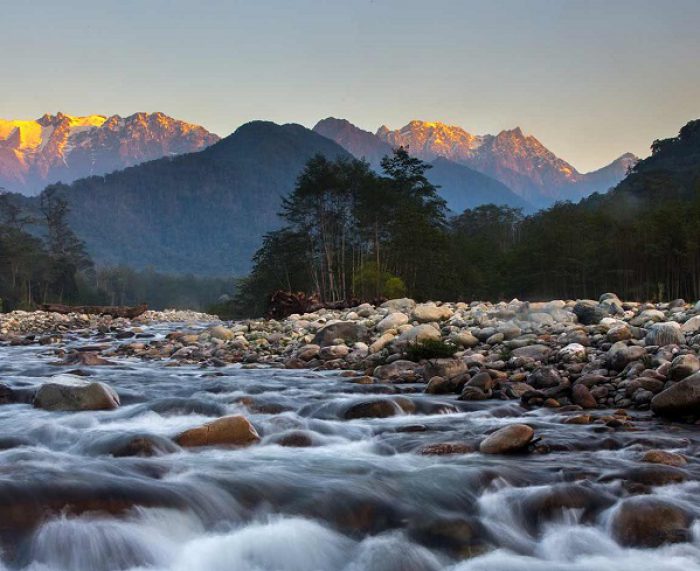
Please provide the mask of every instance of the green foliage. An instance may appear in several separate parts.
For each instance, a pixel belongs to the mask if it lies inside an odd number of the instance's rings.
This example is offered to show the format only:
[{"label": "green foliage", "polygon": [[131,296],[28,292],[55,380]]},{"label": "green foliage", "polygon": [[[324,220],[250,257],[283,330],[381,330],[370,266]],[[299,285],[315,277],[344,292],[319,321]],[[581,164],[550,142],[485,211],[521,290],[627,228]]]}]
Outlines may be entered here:
[{"label": "green foliage", "polygon": [[406,296],[406,285],[400,277],[393,275],[387,271],[381,271],[375,262],[365,262],[357,271],[353,279],[353,290],[360,298],[367,299],[374,297],[398,298]]},{"label": "green foliage", "polygon": [[406,349],[406,359],[417,362],[426,359],[451,358],[459,349],[453,344],[439,340],[431,339],[410,344]]},{"label": "green foliage", "polygon": [[428,166],[401,148],[381,162],[386,176],[375,175],[366,162],[341,158],[333,161],[319,155],[310,160],[299,177],[294,191],[284,201],[280,215],[288,223],[285,228],[267,235],[255,256],[253,272],[241,283],[237,297],[237,313],[258,314],[264,312],[264,301],[272,291],[279,289],[317,294],[322,301],[334,301],[410,295],[421,297],[441,295],[450,281],[433,279],[448,261],[449,238],[446,232],[445,203],[437,194],[437,188],[424,176]]}]

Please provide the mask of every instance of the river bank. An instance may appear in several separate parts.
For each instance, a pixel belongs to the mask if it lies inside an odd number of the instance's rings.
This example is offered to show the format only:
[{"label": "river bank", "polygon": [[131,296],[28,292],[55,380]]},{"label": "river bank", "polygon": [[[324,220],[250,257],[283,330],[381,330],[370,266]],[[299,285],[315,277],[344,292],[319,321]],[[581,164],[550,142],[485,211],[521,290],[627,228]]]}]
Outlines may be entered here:
[{"label": "river bank", "polygon": [[[387,383],[396,387],[405,382],[420,382],[428,394],[452,394],[462,401],[518,399],[524,405],[584,411],[607,408],[650,410],[667,417],[695,422],[700,416],[700,322],[700,304],[692,305],[680,300],[663,304],[624,303],[613,294],[604,294],[599,300],[497,303],[417,303],[408,299],[391,300],[377,307],[367,304],[348,310],[324,310],[279,320],[252,320],[222,323],[216,317],[193,312],[150,312],[133,321],[104,317],[17,312],[0,316],[0,339],[13,344],[38,343],[56,347],[56,355],[65,361],[78,364],[118,356],[167,361],[169,367],[190,364],[218,367],[234,364],[301,369],[355,371],[358,384]],[[74,332],[95,336],[95,347],[69,355],[61,346],[61,333]],[[153,339],[138,328],[146,323],[183,323],[162,339]],[[113,338],[121,340],[117,346],[99,344]]]}]

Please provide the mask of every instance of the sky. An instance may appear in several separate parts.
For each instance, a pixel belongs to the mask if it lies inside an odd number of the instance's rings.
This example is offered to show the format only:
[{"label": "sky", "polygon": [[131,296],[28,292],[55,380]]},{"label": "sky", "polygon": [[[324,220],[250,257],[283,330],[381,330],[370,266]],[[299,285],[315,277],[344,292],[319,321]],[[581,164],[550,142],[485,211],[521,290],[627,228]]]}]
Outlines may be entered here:
[{"label": "sky", "polygon": [[652,140],[676,135],[681,125],[700,116],[700,0],[685,0],[305,0],[0,0],[0,118],[32,119],[48,113],[126,115],[139,111],[160,111],[225,136],[244,123],[256,119],[300,123],[311,128],[320,118],[339,116],[373,132],[381,125],[398,128],[415,119],[460,125],[473,134],[493,133],[518,126],[583,172],[597,168],[628,151],[644,157]]}]

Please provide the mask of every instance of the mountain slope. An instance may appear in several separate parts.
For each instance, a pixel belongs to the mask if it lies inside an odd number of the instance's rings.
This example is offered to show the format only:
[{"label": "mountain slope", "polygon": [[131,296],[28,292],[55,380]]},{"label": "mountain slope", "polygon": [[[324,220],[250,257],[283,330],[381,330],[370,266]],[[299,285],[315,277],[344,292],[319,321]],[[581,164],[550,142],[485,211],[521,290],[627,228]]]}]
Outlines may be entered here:
[{"label": "mountain slope", "polygon": [[358,159],[364,159],[376,170],[380,170],[380,162],[383,157],[392,153],[393,147],[372,133],[361,129],[344,119],[329,117],[318,122],[314,127],[314,131],[336,142]]},{"label": "mountain slope", "polygon": [[[435,184],[441,187],[439,193],[448,202],[448,208],[456,213],[461,213],[464,209],[490,203],[521,208],[531,211],[533,206],[510,190],[507,186],[492,178],[466,166],[445,158],[440,153],[429,150],[430,145],[436,142],[423,141],[421,156],[425,160],[432,160],[433,168],[428,171],[427,176]],[[380,171],[380,162],[383,157],[392,153],[394,147],[370,132],[360,129],[345,119],[327,118],[318,122],[314,128],[316,132],[333,140],[343,147],[355,157],[367,160],[374,169]],[[401,140],[389,137],[397,147],[403,144]],[[446,154],[450,154],[446,148],[441,148]]]},{"label": "mountain slope", "polygon": [[198,126],[174,119],[161,113],[137,113],[127,117],[94,115],[79,118],[59,113],[55,116],[47,114],[35,121],[0,120],[0,185],[8,190],[35,195],[48,184],[59,181],[68,183],[82,177],[107,173],[153,159],[200,150],[218,141],[219,137]]},{"label": "mountain slope", "polygon": [[428,161],[441,157],[464,164],[500,181],[526,200],[542,207],[560,199],[577,199],[593,192],[604,192],[624,177],[629,159],[628,154],[604,168],[589,174],[579,173],[572,165],[556,156],[532,135],[525,135],[520,128],[502,131],[496,135],[472,135],[460,127],[437,122],[427,122],[414,120],[402,128],[392,131],[383,125],[377,132],[377,137],[391,145],[408,147],[412,154]]},{"label": "mountain slope", "polygon": [[428,179],[434,184],[440,187],[438,192],[442,198],[446,200],[448,207],[453,213],[460,213],[467,209],[471,209],[484,204],[492,204],[509,206],[515,208],[522,208],[526,213],[534,210],[533,206],[512,191],[506,186],[498,181],[464,165],[439,157],[431,163],[432,168],[427,172]]},{"label": "mountain slope", "polygon": [[350,155],[335,143],[299,125],[278,125],[266,122],[253,122],[240,127],[235,133],[200,152],[152,161],[101,177],[92,177],[58,187],[71,206],[70,222],[98,264],[126,264],[136,268],[152,267],[158,270],[177,273],[188,272],[203,275],[244,274],[249,268],[251,256],[259,246],[262,235],[280,225],[277,215],[282,197],[292,190],[297,176],[309,158],[318,153],[333,158]]}]

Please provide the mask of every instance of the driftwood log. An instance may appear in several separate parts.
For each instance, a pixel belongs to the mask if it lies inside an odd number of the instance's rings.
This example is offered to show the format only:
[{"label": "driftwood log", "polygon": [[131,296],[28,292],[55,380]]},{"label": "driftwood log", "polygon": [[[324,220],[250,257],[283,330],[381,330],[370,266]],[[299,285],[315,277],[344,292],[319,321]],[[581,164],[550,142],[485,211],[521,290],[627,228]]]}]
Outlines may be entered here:
[{"label": "driftwood log", "polygon": [[[329,302],[322,302],[316,294],[308,295],[303,292],[290,292],[279,290],[270,295],[268,302],[268,307],[266,317],[273,319],[282,319],[296,313],[299,314],[309,313],[323,309],[328,309],[339,310],[346,309],[360,305],[363,301],[356,298],[345,300]],[[386,301],[385,297],[369,301],[374,305],[378,305]]]},{"label": "driftwood log", "polygon": [[142,304],[134,307],[126,306],[71,306],[59,304],[43,304],[40,308],[44,311],[57,313],[61,314],[78,313],[93,315],[108,315],[114,317],[132,319],[141,315],[148,310],[147,304]]}]

